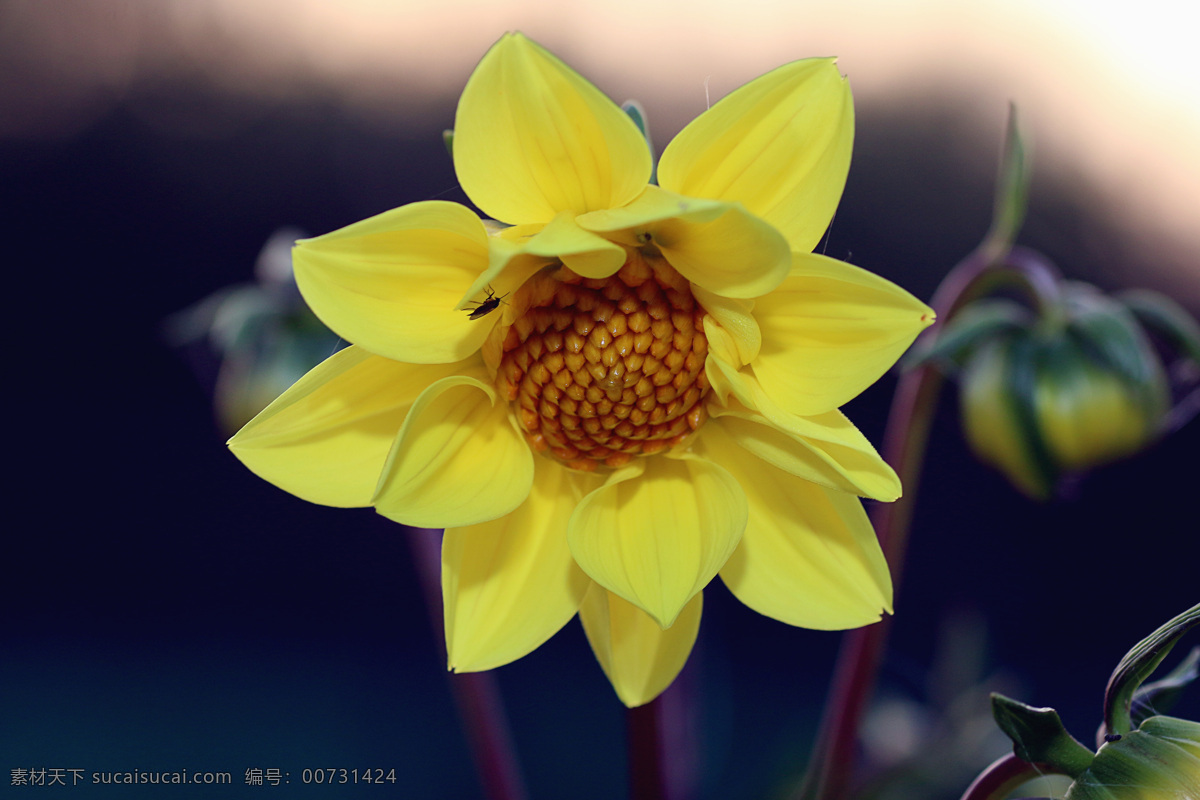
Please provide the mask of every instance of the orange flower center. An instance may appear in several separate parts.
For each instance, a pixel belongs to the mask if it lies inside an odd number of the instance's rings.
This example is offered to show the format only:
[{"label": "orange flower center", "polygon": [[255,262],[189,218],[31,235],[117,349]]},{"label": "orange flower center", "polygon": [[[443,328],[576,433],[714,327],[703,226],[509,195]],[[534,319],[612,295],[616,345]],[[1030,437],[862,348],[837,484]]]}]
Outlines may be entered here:
[{"label": "orange flower center", "polygon": [[585,279],[565,267],[537,276],[525,285],[531,304],[506,332],[498,376],[499,387],[516,406],[517,417],[532,447],[575,469],[594,471],[598,466],[620,467],[636,456],[657,453],[680,443],[708,417],[703,401],[710,388],[704,369],[708,343],[703,330],[704,310],[695,301],[688,283],[661,256],[633,250],[618,273],[604,279]]}]

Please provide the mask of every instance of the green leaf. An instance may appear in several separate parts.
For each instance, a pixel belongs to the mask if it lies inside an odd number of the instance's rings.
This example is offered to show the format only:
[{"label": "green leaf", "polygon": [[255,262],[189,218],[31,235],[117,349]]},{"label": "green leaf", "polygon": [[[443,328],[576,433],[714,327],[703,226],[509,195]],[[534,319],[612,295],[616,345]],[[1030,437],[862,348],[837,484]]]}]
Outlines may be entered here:
[{"label": "green leaf", "polygon": [[1145,684],[1135,691],[1131,704],[1131,717],[1134,724],[1139,725],[1154,713],[1163,713],[1170,710],[1177,701],[1183,690],[1200,677],[1200,646],[1193,648],[1187,656],[1169,673],[1160,680]]},{"label": "green leaf", "polygon": [[983,247],[997,256],[1009,252],[1026,216],[1031,169],[1028,150],[1018,124],[1016,107],[1014,103],[1010,108],[1003,151],[998,172],[992,224]]},{"label": "green leaf", "polygon": [[1097,364],[1114,372],[1132,384],[1139,387],[1163,378],[1159,361],[1143,331],[1130,311],[1089,284],[1070,282],[1066,284],[1066,300],[1068,308],[1068,330]]},{"label": "green leaf", "polygon": [[649,183],[657,185],[657,159],[647,122],[646,112],[640,103],[635,100],[628,100],[622,104],[621,108],[630,117],[644,137],[651,156],[652,169]]},{"label": "green leaf", "polygon": [[1066,800],[1189,800],[1200,797],[1200,723],[1156,715],[1146,720],[1140,728],[1103,745],[1088,769],[1078,776],[1065,795]]},{"label": "green leaf", "polygon": [[453,158],[453,142],[455,134],[454,129],[445,129],[442,134],[443,143],[449,155]]},{"label": "green leaf", "polygon": [[960,367],[981,344],[1027,327],[1032,323],[1032,315],[1025,307],[1008,299],[985,299],[971,303],[953,316],[951,320],[927,345],[913,349],[904,359],[903,369],[917,368],[931,361],[946,362]]},{"label": "green leaf", "polygon": [[1038,375],[1038,364],[1049,344],[1032,336],[1023,336],[1015,339],[1009,352],[1011,375],[1008,394],[1013,414],[1022,434],[1022,446],[1025,450],[1044,490],[1039,498],[1044,500],[1049,498],[1060,476],[1058,467],[1048,448],[1037,421],[1036,395]]},{"label": "green leaf", "polygon": [[1104,727],[1106,734],[1126,734],[1132,730],[1131,704],[1134,694],[1170,651],[1180,637],[1200,622],[1200,605],[1199,603],[1166,623],[1131,649],[1123,658],[1110,678],[1106,690],[1104,704]]},{"label": "green leaf", "polygon": [[646,115],[643,107],[637,100],[628,100],[622,104],[622,110],[630,117],[644,137],[649,142],[649,135],[646,120]]},{"label": "green leaf", "polygon": [[1026,762],[1047,764],[1073,778],[1080,776],[1091,764],[1095,755],[1067,732],[1057,712],[1051,708],[1036,708],[996,693],[991,694],[993,715],[998,725],[1013,742],[1015,755]]},{"label": "green leaf", "polygon": [[1159,337],[1178,354],[1200,364],[1200,324],[1182,307],[1169,297],[1151,290],[1139,289],[1121,293],[1116,297],[1134,316],[1145,329]]},{"label": "green leaf", "polygon": [[976,457],[1002,471],[1012,484],[1026,495],[1043,501],[1050,497],[1056,478],[1053,464],[1048,461],[1046,448],[1036,427],[1032,406],[1032,388],[1026,385],[1022,395],[1017,392],[1018,384],[1032,382],[1033,370],[1031,365],[1019,367],[1016,359],[1030,360],[1031,336],[1023,332],[1001,339],[984,342],[967,360],[959,377],[960,414],[966,439]]}]

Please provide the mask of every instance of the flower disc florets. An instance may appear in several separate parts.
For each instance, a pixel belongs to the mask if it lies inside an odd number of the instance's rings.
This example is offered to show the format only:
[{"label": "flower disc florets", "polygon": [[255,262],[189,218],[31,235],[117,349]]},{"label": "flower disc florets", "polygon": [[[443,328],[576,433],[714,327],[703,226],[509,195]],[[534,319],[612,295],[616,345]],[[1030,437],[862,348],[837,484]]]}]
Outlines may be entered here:
[{"label": "flower disc florets", "polygon": [[657,253],[631,249],[623,268],[609,278],[585,279],[564,267],[538,275],[523,289],[528,306],[506,332],[497,380],[504,395],[514,403],[518,421],[532,447],[573,468],[586,471],[623,466],[635,456],[655,454],[681,443],[708,418],[703,401],[710,387],[703,368],[708,347],[703,328],[704,310],[696,303],[688,283]]}]

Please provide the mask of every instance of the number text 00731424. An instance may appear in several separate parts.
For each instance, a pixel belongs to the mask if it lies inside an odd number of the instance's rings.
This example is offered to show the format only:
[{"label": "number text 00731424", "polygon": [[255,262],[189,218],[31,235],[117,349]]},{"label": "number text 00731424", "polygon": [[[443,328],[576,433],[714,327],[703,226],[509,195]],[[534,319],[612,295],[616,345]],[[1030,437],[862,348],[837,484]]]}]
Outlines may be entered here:
[{"label": "number text 00731424", "polygon": [[383,784],[396,782],[395,769],[374,768],[360,769],[332,768],[306,768],[301,771],[301,781],[305,784],[348,784],[352,783]]}]

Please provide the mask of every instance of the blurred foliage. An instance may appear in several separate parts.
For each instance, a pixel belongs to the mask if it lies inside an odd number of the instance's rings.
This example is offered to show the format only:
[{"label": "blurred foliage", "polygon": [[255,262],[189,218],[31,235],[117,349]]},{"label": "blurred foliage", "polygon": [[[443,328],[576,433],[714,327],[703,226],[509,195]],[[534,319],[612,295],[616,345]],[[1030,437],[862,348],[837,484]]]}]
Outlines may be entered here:
[{"label": "blurred foliage", "polygon": [[977,614],[960,612],[948,615],[939,626],[935,655],[921,690],[902,694],[894,687],[871,706],[862,725],[864,786],[855,794],[856,800],[921,800],[956,797],[979,769],[1004,744],[1004,737],[993,723],[987,698],[991,691],[1021,691],[1021,686],[1013,675],[986,667],[989,638],[985,618]]},{"label": "blurred foliage", "polygon": [[291,264],[291,246],[301,233],[293,229],[281,229],[271,236],[258,257],[255,270],[256,282],[226,287],[168,319],[166,326],[168,340],[180,347],[204,347],[220,362],[213,391],[215,411],[220,428],[230,436],[308,371],[337,350],[341,342],[308,308],[296,287]]}]

